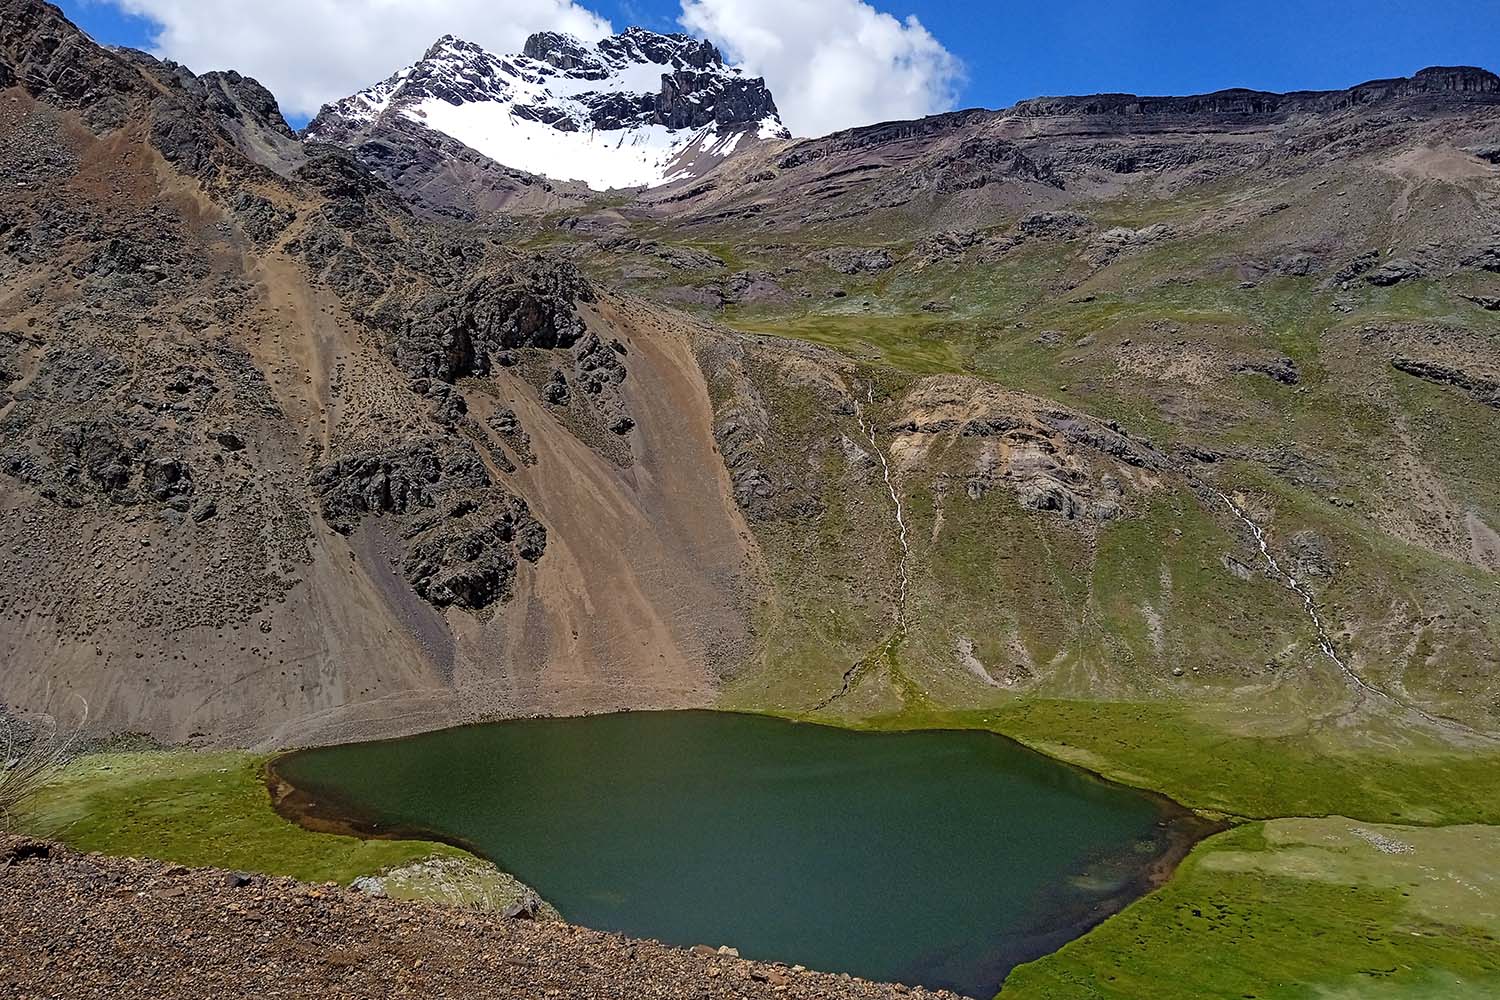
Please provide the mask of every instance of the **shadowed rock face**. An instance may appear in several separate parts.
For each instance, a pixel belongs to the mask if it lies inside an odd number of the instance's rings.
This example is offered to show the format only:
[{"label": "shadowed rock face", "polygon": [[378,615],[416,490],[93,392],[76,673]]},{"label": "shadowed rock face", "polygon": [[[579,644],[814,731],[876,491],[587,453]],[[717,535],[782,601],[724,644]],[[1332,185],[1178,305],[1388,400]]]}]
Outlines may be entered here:
[{"label": "shadowed rock face", "polygon": [[[662,78],[661,93],[657,96],[649,121],[674,129],[697,129],[711,124],[728,125],[749,125],[777,115],[775,103],[761,79],[721,81],[715,74],[678,71]],[[607,129],[625,127],[631,121],[600,113],[594,118],[598,127]]]},{"label": "shadowed rock face", "polygon": [[608,73],[590,51],[588,46],[575,37],[564,33],[552,32],[537,32],[528,37],[523,47],[523,54],[529,58],[548,63],[556,68],[585,77],[603,78]]},{"label": "shadowed rock face", "polygon": [[1477,401],[1493,408],[1500,409],[1500,381],[1437,362],[1396,355],[1390,362],[1395,369],[1428,381],[1453,387],[1470,396]]},{"label": "shadowed rock face", "polygon": [[208,91],[206,101],[213,110],[227,117],[245,119],[286,138],[295,138],[295,134],[285,121],[273,94],[257,81],[232,71],[210,72],[199,77]]},{"label": "shadowed rock face", "polygon": [[663,34],[632,26],[621,34],[603,39],[593,48],[571,35],[554,32],[539,32],[529,36],[523,47],[523,55],[584,78],[601,79],[608,76],[609,69],[599,58],[599,52],[619,60],[648,61],[654,63],[702,70],[712,66],[724,66],[724,60],[718,49],[705,39],[697,39],[681,33]]},{"label": "shadowed rock face", "polygon": [[8,86],[17,82],[59,106],[80,110],[91,125],[108,128],[122,123],[126,105],[124,96],[135,85],[130,72],[80,34],[55,7],[40,0],[12,0],[3,7],[4,18],[0,18],[0,82]]},{"label": "shadowed rock face", "polygon": [[547,530],[531,516],[527,504],[495,483],[478,453],[471,447],[444,438],[432,438],[368,453],[348,455],[317,471],[313,487],[321,495],[323,516],[335,530],[348,535],[367,516],[395,517],[402,550],[401,571],[417,595],[436,605],[478,610],[507,599],[513,594],[518,556],[533,563],[543,557]]},{"label": "shadowed rock face", "polygon": [[183,92],[194,104],[202,106],[213,118],[222,132],[251,160],[280,174],[289,175],[305,162],[306,156],[300,139],[287,124],[273,95],[257,81],[233,71],[211,72],[198,76],[174,61],[161,61],[146,53],[122,48],[120,55],[173,89]]},{"label": "shadowed rock face", "polygon": [[592,301],[595,295],[573,266],[535,258],[515,268],[475,278],[456,295],[447,292],[424,296],[404,310],[394,349],[395,362],[415,377],[427,376],[451,382],[457,378],[491,373],[499,353],[524,348],[552,349],[573,347],[586,332],[575,303]]}]

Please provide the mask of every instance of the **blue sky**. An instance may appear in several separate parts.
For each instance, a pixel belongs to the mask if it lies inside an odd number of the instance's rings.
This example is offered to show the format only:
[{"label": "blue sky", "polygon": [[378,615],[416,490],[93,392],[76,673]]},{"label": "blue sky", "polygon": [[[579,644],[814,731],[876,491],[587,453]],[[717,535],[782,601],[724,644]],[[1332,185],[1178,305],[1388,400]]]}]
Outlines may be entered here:
[{"label": "blue sky", "polygon": [[[900,18],[912,13],[963,66],[953,94],[955,106],[1003,106],[1029,96],[1115,90],[1142,93],[1191,93],[1238,85],[1274,90],[1341,87],[1376,77],[1408,74],[1426,65],[1465,63],[1500,67],[1500,0],[1361,0],[1360,4],[1287,0],[1180,2],[1165,0],[1056,0],[1052,3],[913,0],[874,0],[874,7]],[[147,47],[154,32],[150,20],[124,15],[108,0],[62,0],[60,7],[101,42]],[[581,5],[610,20],[617,29],[633,22],[664,30],[678,30],[679,0],[581,0]],[[833,0],[805,0],[812,5]]]}]

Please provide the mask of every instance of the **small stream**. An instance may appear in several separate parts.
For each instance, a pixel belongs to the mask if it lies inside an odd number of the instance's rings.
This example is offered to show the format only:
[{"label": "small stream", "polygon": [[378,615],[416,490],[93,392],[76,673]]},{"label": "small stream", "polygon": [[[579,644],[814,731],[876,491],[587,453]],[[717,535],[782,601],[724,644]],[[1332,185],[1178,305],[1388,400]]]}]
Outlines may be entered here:
[{"label": "small stream", "polygon": [[[899,585],[895,611],[895,628],[882,646],[879,654],[871,653],[855,661],[844,671],[839,687],[811,708],[812,712],[821,712],[850,693],[863,677],[876,655],[894,656],[894,651],[907,638],[908,628],[906,615],[910,582],[909,567],[911,553],[904,509],[893,478],[888,458],[877,437],[873,420],[867,420],[857,396],[851,396],[857,422],[870,447],[879,458],[886,488],[892,503],[901,552],[898,568]],[[873,389],[867,389],[867,403],[874,405]]]},{"label": "small stream", "polygon": [[[902,553],[899,565],[899,590],[897,608],[897,625],[901,635],[906,633],[906,610],[909,585],[909,569],[910,549],[908,537],[908,527],[905,520],[903,507],[892,476],[889,462],[883,446],[878,441],[873,422],[867,422],[862,408],[856,398],[854,402],[856,418],[870,445],[880,460],[885,484],[894,507],[895,517]],[[867,401],[874,406],[873,388],[867,391]]]},{"label": "small stream", "polygon": [[1274,577],[1281,581],[1301,598],[1308,616],[1313,624],[1320,649],[1354,685],[1369,693],[1382,694],[1378,690],[1371,687],[1338,655],[1311,593],[1295,576],[1284,570],[1270,551],[1266,532],[1226,494],[1214,488],[1213,493],[1248,527],[1257,543],[1264,561]]},{"label": "small stream", "polygon": [[[1209,486],[1210,491],[1233,512],[1235,516],[1249,528],[1272,575],[1300,597],[1314,629],[1319,647],[1323,654],[1337,666],[1342,676],[1361,699],[1367,696],[1389,705],[1438,729],[1489,742],[1500,742],[1495,736],[1482,732],[1455,720],[1438,716],[1400,699],[1365,680],[1338,654],[1311,592],[1298,578],[1283,568],[1270,551],[1267,533],[1254,520],[1226,494]],[[1357,702],[1352,711],[1360,707]]]}]

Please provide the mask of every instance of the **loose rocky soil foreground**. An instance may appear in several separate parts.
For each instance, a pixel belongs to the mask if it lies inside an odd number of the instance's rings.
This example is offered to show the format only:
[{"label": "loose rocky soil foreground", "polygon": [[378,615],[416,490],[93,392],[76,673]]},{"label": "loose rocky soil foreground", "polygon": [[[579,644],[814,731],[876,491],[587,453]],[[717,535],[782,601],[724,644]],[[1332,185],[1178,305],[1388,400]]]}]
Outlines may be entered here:
[{"label": "loose rocky soil foreground", "polygon": [[0,995],[21,1000],[98,998],[313,997],[618,998],[799,998],[952,997],[941,993],[759,963],[698,949],[679,949],[558,923],[534,923],[464,910],[367,897],[338,887],[72,852],[40,841],[0,838]]}]

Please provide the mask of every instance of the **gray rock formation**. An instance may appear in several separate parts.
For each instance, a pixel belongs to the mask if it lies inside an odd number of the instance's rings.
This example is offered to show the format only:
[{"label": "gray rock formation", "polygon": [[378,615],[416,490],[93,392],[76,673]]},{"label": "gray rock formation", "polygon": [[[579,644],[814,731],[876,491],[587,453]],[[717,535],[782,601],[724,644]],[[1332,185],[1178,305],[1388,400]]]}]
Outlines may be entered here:
[{"label": "gray rock formation", "polygon": [[1394,259],[1385,262],[1375,269],[1364,275],[1364,281],[1380,287],[1389,287],[1404,281],[1421,276],[1422,272],[1417,265],[1407,259]]},{"label": "gray rock formation", "polygon": [[1500,408],[1500,381],[1466,371],[1445,363],[1403,356],[1392,357],[1391,365],[1398,370],[1427,381],[1456,388],[1477,401],[1496,408]]}]

